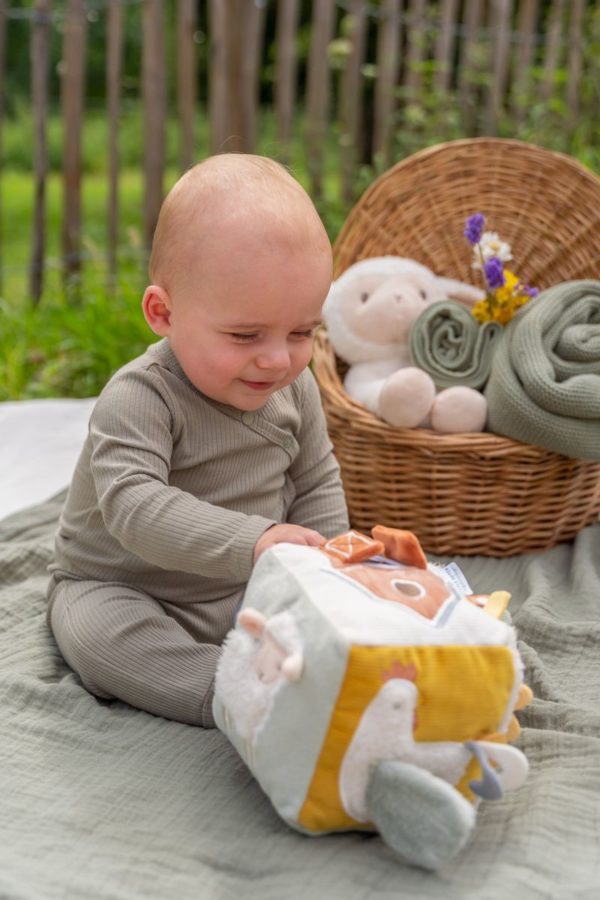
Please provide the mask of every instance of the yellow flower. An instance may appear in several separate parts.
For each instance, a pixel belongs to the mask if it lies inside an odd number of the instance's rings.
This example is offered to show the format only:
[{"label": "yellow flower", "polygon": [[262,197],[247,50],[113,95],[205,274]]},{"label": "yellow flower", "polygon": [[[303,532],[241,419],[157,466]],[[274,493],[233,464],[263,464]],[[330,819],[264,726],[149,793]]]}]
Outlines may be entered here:
[{"label": "yellow flower", "polygon": [[[503,286],[489,293],[485,299],[478,302],[472,309],[472,315],[481,323],[496,321],[503,325],[509,324],[514,315],[515,311],[530,299],[530,295],[525,291],[519,278],[509,270],[504,270],[505,282]],[[521,285],[521,292],[517,291]]]},{"label": "yellow flower", "polygon": [[509,270],[505,269],[504,271],[505,283],[503,287],[496,289],[494,293],[496,301],[500,303],[507,303],[514,304],[515,300],[521,299],[521,304],[529,299],[525,293],[521,294],[515,293],[517,287],[520,283],[520,279],[513,273]]},{"label": "yellow flower", "polygon": [[490,311],[487,299],[484,299],[477,302],[472,308],[472,314],[476,320],[483,324],[494,320]]}]

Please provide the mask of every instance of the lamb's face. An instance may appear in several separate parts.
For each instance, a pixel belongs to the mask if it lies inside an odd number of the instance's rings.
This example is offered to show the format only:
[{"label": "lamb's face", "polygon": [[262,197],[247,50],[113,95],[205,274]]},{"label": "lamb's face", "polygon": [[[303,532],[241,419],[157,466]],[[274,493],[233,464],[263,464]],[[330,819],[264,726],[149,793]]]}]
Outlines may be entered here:
[{"label": "lamb's face", "polygon": [[417,272],[384,278],[366,274],[357,277],[338,299],[342,316],[350,329],[356,337],[376,343],[387,344],[393,342],[403,342],[407,340],[410,328],[426,306],[440,298],[435,285],[435,278],[429,277],[424,273]]},{"label": "lamb's face", "polygon": [[282,665],[286,658],[286,653],[274,639],[268,634],[263,634],[261,642],[256,653],[255,664],[256,671],[261,682],[266,684],[270,684],[282,677]]}]

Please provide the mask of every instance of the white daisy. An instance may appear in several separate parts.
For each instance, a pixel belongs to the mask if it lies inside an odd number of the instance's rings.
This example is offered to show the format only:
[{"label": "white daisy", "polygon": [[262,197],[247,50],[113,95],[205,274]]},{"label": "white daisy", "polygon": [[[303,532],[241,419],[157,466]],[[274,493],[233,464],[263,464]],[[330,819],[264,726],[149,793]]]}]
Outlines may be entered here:
[{"label": "white daisy", "polygon": [[498,233],[486,231],[482,235],[479,244],[474,247],[474,252],[472,269],[481,269],[484,263],[489,259],[493,257],[500,259],[503,263],[513,259],[510,245],[506,242],[500,239]]}]

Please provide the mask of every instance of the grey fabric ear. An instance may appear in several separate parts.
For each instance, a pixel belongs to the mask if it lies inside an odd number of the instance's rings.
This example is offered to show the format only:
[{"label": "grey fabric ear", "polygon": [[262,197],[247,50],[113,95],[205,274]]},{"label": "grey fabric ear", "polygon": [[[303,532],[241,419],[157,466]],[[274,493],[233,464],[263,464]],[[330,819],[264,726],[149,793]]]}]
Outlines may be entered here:
[{"label": "grey fabric ear", "polygon": [[394,760],[387,760],[378,764],[373,771],[367,791],[367,806],[372,820],[385,842],[403,861],[426,869],[437,870],[452,859],[466,844],[471,834],[475,820],[475,809],[462,795],[446,782],[419,767]]}]

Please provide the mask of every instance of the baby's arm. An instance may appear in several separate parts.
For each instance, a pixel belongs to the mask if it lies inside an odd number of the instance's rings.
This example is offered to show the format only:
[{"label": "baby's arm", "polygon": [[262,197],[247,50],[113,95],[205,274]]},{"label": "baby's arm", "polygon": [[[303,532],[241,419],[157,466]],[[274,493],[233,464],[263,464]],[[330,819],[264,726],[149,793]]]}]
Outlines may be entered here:
[{"label": "baby's arm", "polygon": [[289,471],[295,490],[295,498],[288,512],[287,522],[313,528],[327,537],[333,537],[349,529],[347,508],[337,462],[334,456],[320,399],[318,387],[312,374],[308,369],[301,378],[305,389],[300,405],[302,420],[297,439],[300,445],[300,451]]},{"label": "baby's arm", "polygon": [[90,432],[93,448],[90,464],[100,509],[106,529],[125,549],[152,564],[168,570],[202,575],[208,577],[247,580],[252,570],[254,549],[258,539],[276,521],[257,515],[249,515],[200,500],[191,494],[168,483],[173,447],[181,426],[162,384],[147,372],[132,371],[114,382],[98,401],[90,423]]}]

